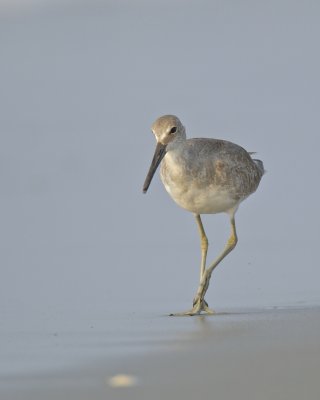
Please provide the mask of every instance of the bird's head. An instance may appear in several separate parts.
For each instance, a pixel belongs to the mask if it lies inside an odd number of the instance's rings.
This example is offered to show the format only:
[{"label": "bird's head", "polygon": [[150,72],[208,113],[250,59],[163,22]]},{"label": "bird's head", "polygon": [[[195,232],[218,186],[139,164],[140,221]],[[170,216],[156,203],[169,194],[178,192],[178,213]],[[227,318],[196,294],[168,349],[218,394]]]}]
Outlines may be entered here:
[{"label": "bird's head", "polygon": [[178,117],[171,115],[165,115],[158,118],[152,125],[151,129],[155,136],[157,143],[161,143],[161,144],[166,146],[170,143],[180,139],[184,139],[186,137],[185,133],[185,129]]},{"label": "bird's head", "polygon": [[176,116],[172,115],[165,115],[158,118],[152,125],[151,129],[155,136],[157,143],[153,159],[152,160],[150,168],[143,186],[143,192],[146,193],[153,177],[161,161],[165,155],[168,150],[178,142],[185,139],[186,137],[185,129],[180,120]]}]

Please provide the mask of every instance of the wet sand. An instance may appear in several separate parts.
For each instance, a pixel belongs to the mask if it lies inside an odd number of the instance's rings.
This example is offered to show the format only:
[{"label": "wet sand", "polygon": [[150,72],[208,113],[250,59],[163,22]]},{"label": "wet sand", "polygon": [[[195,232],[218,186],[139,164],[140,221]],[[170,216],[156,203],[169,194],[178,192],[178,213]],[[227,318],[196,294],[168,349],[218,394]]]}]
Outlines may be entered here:
[{"label": "wet sand", "polygon": [[[319,338],[320,326],[320,307],[311,308],[244,310],[232,310],[209,317],[176,318],[156,315],[149,319],[148,325],[154,325],[155,329],[149,330],[142,340],[149,341],[148,350],[130,354],[125,352],[117,356],[101,358],[69,368],[0,378],[0,398],[4,400],[66,399],[70,400],[95,399],[193,399],[197,398],[230,399],[246,400],[251,399],[300,399],[316,400],[320,398],[320,342]],[[112,387],[110,379],[119,374],[126,374],[126,378],[119,381],[124,387]],[[177,337],[169,337],[174,330]]]}]

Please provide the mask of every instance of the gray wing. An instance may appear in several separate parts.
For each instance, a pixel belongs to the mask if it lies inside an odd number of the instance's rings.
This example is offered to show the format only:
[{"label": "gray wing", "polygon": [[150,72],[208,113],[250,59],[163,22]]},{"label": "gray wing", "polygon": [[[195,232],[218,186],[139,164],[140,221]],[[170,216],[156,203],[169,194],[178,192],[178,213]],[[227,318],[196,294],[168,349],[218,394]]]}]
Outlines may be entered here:
[{"label": "gray wing", "polygon": [[184,163],[189,178],[197,181],[197,185],[201,187],[205,187],[209,181],[214,185],[231,192],[236,200],[245,198],[256,190],[264,172],[263,163],[259,160],[253,160],[250,155],[245,149],[238,145],[224,140],[203,138],[196,138],[187,140],[181,157],[189,161]]}]

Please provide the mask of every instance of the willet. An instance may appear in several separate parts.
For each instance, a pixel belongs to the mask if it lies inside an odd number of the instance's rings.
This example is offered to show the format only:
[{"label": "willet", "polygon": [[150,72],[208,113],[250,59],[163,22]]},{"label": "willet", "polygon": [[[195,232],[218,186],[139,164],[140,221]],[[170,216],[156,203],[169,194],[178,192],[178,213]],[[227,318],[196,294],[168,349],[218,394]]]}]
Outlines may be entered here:
[{"label": "willet", "polygon": [[[161,162],[161,179],[167,191],[175,202],[180,206],[194,214],[197,224],[201,240],[200,284],[193,300],[193,307],[189,311],[170,315],[196,315],[202,312],[213,314],[204,298],[207,291],[212,273],[217,266],[235,247],[237,243],[237,238],[235,222],[235,215],[240,203],[256,190],[264,173],[263,163],[259,160],[252,159],[251,154],[238,145],[224,140],[205,138],[197,138],[187,139],[185,129],[180,120],[175,115],[164,115],[156,120],[152,125],[152,129],[157,141],[156,149],[142,191],[146,193],[157,168]],[[206,262],[208,246],[208,240],[201,219],[200,214],[212,214],[226,212],[230,216],[231,234],[221,254],[206,268]]]}]

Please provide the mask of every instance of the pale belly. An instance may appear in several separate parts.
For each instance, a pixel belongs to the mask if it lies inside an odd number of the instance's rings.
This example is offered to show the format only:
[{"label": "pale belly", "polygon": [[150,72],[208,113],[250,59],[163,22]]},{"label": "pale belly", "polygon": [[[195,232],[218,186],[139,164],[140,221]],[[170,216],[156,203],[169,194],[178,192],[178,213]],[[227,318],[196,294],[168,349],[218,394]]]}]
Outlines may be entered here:
[{"label": "pale belly", "polygon": [[239,200],[235,200],[227,190],[211,185],[204,189],[200,189],[195,186],[189,185],[188,188],[178,188],[174,185],[168,183],[161,177],[166,190],[175,202],[184,209],[197,214],[212,214],[226,212],[235,208],[239,205]]}]

